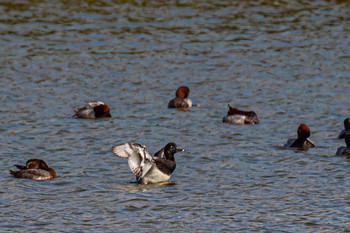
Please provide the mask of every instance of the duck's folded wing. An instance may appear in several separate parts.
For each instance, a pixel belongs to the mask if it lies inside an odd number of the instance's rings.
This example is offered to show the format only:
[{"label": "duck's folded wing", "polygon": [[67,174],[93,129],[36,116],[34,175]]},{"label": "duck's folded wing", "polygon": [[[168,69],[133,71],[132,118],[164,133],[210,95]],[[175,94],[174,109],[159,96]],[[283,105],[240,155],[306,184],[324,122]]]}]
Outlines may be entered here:
[{"label": "duck's folded wing", "polygon": [[346,148],[347,147],[342,146],[338,148],[336,154],[337,155],[341,155],[345,152]]},{"label": "duck's folded wing", "polygon": [[81,113],[82,111],[86,111],[87,109],[85,106],[83,107],[75,108],[74,111],[75,113],[70,117],[81,117]]},{"label": "duck's folded wing", "polygon": [[73,116],[74,117],[78,115],[78,113],[79,113],[85,110],[89,110],[94,109],[94,107],[98,106],[105,103],[98,101],[93,101],[91,102],[90,102],[84,106],[83,107],[79,107],[74,109],[75,114],[71,116]]},{"label": "duck's folded wing", "polygon": [[287,148],[291,147],[293,143],[294,143],[296,139],[294,138],[290,138],[292,139],[288,139],[286,143],[284,145],[285,148]]},{"label": "duck's folded wing", "polygon": [[52,178],[49,172],[44,170],[38,169],[25,169],[27,170],[11,171],[10,172],[11,174],[18,178],[26,178],[36,180],[47,180]]},{"label": "duck's folded wing", "polygon": [[308,147],[315,147],[315,144],[312,140],[308,139],[304,142],[306,143]]},{"label": "duck's folded wing", "polygon": [[91,108],[92,109],[100,105],[104,105],[104,103],[100,101],[91,101],[93,102],[89,102],[85,107],[87,108]]},{"label": "duck's folded wing", "polygon": [[90,105],[90,103],[88,103],[88,104],[82,107],[78,107],[74,109],[75,115],[76,115],[80,112],[85,111],[83,110],[93,109]]}]

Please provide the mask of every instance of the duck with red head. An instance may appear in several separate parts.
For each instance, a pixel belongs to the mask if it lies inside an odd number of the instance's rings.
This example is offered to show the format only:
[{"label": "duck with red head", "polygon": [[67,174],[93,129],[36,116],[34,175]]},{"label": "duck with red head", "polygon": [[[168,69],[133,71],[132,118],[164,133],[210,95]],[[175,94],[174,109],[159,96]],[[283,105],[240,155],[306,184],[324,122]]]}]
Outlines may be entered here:
[{"label": "duck with red head", "polygon": [[36,180],[47,180],[55,178],[58,176],[55,170],[47,165],[46,162],[40,159],[31,159],[27,161],[25,166],[23,165],[15,165],[19,170],[16,171],[10,170],[10,174],[17,178],[24,178]]},{"label": "duck with red head", "polygon": [[315,144],[307,137],[310,137],[310,131],[309,127],[305,124],[300,124],[297,131],[297,138],[293,138],[288,140],[284,147],[287,148],[306,149],[310,148],[315,147]]},{"label": "duck with red head", "polygon": [[190,90],[187,86],[182,86],[178,88],[175,94],[176,94],[176,97],[174,99],[170,100],[168,104],[168,108],[188,108],[192,107],[192,102],[188,97]]},{"label": "duck with red head", "polygon": [[338,136],[338,139],[342,139],[346,137],[345,136],[346,134],[350,134],[350,118],[346,118],[344,121],[344,130],[341,131]]},{"label": "duck with red head", "polygon": [[223,119],[224,124],[225,123],[236,124],[240,125],[249,124],[259,124],[259,121],[257,115],[254,111],[243,111],[236,108],[234,108],[229,105],[228,104],[229,110],[226,116]]},{"label": "duck with red head", "polygon": [[78,108],[75,109],[75,113],[73,116],[73,117],[89,119],[102,118],[111,117],[110,110],[109,106],[108,105],[103,103],[103,102],[98,101],[95,101],[88,103],[86,106]]},{"label": "duck with red head", "polygon": [[346,147],[342,146],[337,149],[336,155],[345,155],[350,156],[350,133],[346,134],[345,133],[344,137],[346,145]]}]

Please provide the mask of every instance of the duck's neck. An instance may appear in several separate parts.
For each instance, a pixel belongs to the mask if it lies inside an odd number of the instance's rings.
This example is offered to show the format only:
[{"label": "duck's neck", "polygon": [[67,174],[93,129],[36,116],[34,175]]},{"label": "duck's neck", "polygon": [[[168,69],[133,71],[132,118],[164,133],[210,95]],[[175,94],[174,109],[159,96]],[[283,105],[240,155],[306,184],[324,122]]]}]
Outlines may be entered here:
[{"label": "duck's neck", "polygon": [[158,167],[159,170],[168,175],[171,175],[174,170],[175,170],[176,166],[176,162],[173,160],[168,159],[161,161],[161,166]]},{"label": "duck's neck", "polygon": [[348,149],[350,149],[350,142],[348,143],[346,143],[347,150]]},{"label": "duck's neck", "polygon": [[164,154],[166,159],[167,160],[175,161],[174,155],[172,154],[166,153]]}]

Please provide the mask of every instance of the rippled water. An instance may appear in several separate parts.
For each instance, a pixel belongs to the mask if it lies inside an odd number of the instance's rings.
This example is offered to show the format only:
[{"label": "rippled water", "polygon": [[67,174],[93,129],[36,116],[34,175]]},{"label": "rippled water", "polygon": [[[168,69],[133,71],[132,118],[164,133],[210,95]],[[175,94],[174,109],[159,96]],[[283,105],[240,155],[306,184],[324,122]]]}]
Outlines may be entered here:
[{"label": "rippled water", "polygon": [[[334,156],[337,147],[345,143],[335,138],[343,126],[343,120],[349,116],[350,30],[350,5],[348,1],[311,1],[136,1],[0,1],[0,98],[2,105],[0,112],[0,165],[1,169],[0,232],[97,232],[168,231],[214,232],[223,231],[336,232],[349,230],[350,159]],[[135,180],[125,160],[116,157],[110,152],[112,145],[132,141],[147,145],[152,154],[170,141],[174,141],[188,152],[176,154],[177,167],[169,185],[141,185],[130,183]],[[42,158],[61,175],[55,180],[41,182],[16,179],[10,176],[8,170],[14,168],[13,164],[23,163],[30,158]],[[112,118],[100,120],[82,120],[69,118],[75,108],[91,100],[106,101],[111,107]],[[228,103],[242,109],[257,111],[261,124],[254,126],[239,126],[223,124],[222,117],[226,115]],[[295,136],[297,127],[302,122],[308,124],[312,132],[311,138],[318,146],[308,151],[284,150],[280,148],[288,138]],[[184,111],[166,109],[167,104],[179,85],[189,85],[192,102],[201,105]]]}]

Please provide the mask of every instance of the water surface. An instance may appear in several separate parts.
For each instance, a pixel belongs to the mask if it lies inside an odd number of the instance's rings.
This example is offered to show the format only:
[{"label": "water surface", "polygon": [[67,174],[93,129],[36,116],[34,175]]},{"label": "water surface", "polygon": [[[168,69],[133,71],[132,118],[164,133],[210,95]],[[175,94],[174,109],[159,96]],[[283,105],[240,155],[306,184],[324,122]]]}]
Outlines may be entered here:
[{"label": "water surface", "polygon": [[[2,105],[0,112],[0,180],[2,187],[0,198],[0,232],[130,232],[138,230],[148,232],[217,232],[221,231],[336,232],[345,231],[350,228],[349,186],[350,162],[348,158],[334,156],[338,146],[344,145],[344,141],[336,139],[345,118],[349,117],[350,29],[350,7],[348,1],[260,1],[106,1],[1,1],[0,6],[0,98]],[[126,161],[112,155],[111,146],[130,141],[146,144],[152,154],[169,142],[174,141],[187,152],[176,154],[177,167],[171,179],[173,185],[154,185],[144,186],[132,183],[134,179]],[[55,180],[41,182],[16,179],[10,176],[8,170],[30,158],[42,158],[61,175]],[[113,118],[98,120],[82,120],[69,118],[75,108],[91,100],[101,100],[110,105]],[[288,138],[295,136],[299,123],[308,123],[317,147],[306,152],[280,149]],[[228,103],[244,110],[254,110],[258,114],[261,124],[252,126],[239,126],[223,124],[221,119],[226,115]],[[181,84],[191,88],[190,97],[198,106],[185,111],[166,109],[167,103]]]}]

